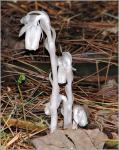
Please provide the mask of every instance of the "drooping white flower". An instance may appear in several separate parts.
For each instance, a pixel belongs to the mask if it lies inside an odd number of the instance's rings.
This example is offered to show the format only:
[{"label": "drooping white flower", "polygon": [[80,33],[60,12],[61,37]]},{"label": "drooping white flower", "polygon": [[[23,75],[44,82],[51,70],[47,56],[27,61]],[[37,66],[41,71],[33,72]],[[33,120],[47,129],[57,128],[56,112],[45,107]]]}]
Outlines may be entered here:
[{"label": "drooping white flower", "polygon": [[67,68],[67,66],[72,67],[72,57],[70,53],[68,52],[63,52],[62,55],[64,61],[66,66]]},{"label": "drooping white flower", "polygon": [[[73,79],[72,68],[72,58],[70,53],[68,52],[63,52],[61,57],[58,58],[58,83],[62,84],[66,83],[67,79],[67,78],[71,78],[73,81],[72,77]],[[70,71],[70,77],[69,75],[68,77],[69,74],[66,73],[69,73]]]},{"label": "drooping white flower", "polygon": [[42,35],[42,31],[40,26],[39,25],[37,26],[33,26],[26,31],[25,40],[25,48],[29,50],[37,50],[39,46],[39,42]]},{"label": "drooping white flower", "polygon": [[21,21],[21,22],[25,24],[24,28],[23,26],[22,29],[20,31],[19,36],[23,35],[26,31],[25,38],[25,48],[29,50],[37,50],[39,46],[39,42],[42,36],[42,30],[38,21],[38,16],[34,15],[33,16],[27,15],[27,16],[22,18]]},{"label": "drooping white flower", "polygon": [[[54,39],[56,37],[54,29],[51,28],[49,16],[43,11],[33,11],[29,13],[24,17],[20,20],[23,25],[24,23],[24,28],[23,26],[21,30],[20,31],[19,36],[24,35],[22,34],[26,33],[25,38],[25,48],[29,50],[37,50],[39,46],[39,42],[42,37],[43,33],[43,30],[47,36],[47,40],[49,40],[47,45],[52,44],[52,39]],[[54,38],[50,37],[52,36],[53,33]],[[48,45],[47,48],[49,48]]]}]

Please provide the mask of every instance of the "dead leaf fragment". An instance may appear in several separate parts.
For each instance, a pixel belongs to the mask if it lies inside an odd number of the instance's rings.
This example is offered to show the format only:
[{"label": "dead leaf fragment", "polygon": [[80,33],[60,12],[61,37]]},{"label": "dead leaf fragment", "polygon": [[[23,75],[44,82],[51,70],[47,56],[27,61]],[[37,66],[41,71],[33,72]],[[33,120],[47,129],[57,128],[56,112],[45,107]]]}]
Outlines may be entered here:
[{"label": "dead leaf fragment", "polygon": [[70,130],[59,130],[52,134],[46,135],[46,136],[33,139],[32,142],[36,149],[37,150],[70,150],[87,150],[91,149],[92,150],[103,149],[103,146],[106,140],[108,139],[106,135],[97,129],[91,130],[80,129],[76,130],[72,130],[68,129]]},{"label": "dead leaf fragment", "polygon": [[63,150],[67,150],[71,149],[74,150],[72,149],[76,150],[74,148],[74,144],[67,138],[62,130],[57,130],[55,133],[47,135],[47,136],[37,138],[32,140],[33,143],[37,150],[42,150],[40,149],[45,150],[51,150],[49,149],[54,150],[59,150],[59,149]]},{"label": "dead leaf fragment", "polygon": [[93,129],[95,130],[86,130],[86,131],[90,138],[92,142],[93,140],[93,143],[97,150],[98,149],[103,149],[104,144],[107,138],[107,136],[102,132],[98,129]]}]

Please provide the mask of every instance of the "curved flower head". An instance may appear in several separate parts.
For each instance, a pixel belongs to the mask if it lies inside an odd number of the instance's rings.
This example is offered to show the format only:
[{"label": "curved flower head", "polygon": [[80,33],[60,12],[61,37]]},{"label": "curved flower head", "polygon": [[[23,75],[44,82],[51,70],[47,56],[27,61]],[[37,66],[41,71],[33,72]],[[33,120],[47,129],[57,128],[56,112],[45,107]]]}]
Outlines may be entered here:
[{"label": "curved flower head", "polygon": [[68,52],[63,52],[62,55],[64,61],[64,65],[67,69],[68,66],[68,68],[72,68],[72,57],[70,53]]},{"label": "curved flower head", "polygon": [[44,31],[47,37],[46,40],[46,44],[45,44],[47,49],[49,49],[49,42],[56,38],[56,34],[54,29],[52,28],[51,28],[49,16],[43,11],[32,11],[30,12],[24,17],[19,21],[23,24],[24,24],[24,26],[20,31],[19,36],[24,35],[22,34],[26,33],[25,36],[25,48],[29,50],[34,50],[38,49],[39,45],[39,42],[43,35],[43,31]]},{"label": "curved flower head", "polygon": [[39,19],[39,15],[37,15],[33,14],[35,15],[31,14],[32,15],[28,14],[26,16],[22,17],[23,18],[19,21],[23,24],[37,24],[37,23]]},{"label": "curved flower head", "polygon": [[62,57],[59,57],[58,60],[58,83],[62,84],[66,83],[66,70],[65,70]]},{"label": "curved flower head", "polygon": [[61,57],[58,58],[58,83],[62,84],[66,83],[67,79],[67,78],[71,78],[71,81],[73,79],[72,68],[72,57],[70,53],[68,52],[63,52]]},{"label": "curved flower head", "polygon": [[25,45],[26,49],[33,50],[37,50],[39,46],[39,42],[42,36],[42,31],[40,26],[39,25],[37,26],[33,26],[27,30],[25,37]]}]

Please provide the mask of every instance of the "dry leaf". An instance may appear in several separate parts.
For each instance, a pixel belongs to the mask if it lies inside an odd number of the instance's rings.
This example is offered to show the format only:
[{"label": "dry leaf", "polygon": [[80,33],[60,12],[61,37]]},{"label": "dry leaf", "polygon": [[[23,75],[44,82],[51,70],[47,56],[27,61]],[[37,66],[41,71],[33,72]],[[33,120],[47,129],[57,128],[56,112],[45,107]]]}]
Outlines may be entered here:
[{"label": "dry leaf", "polygon": [[91,130],[80,129],[76,130],[57,130],[55,133],[47,135],[46,136],[33,139],[32,142],[36,149],[37,150],[70,150],[92,150],[103,149],[103,146],[106,140],[108,139],[106,135],[97,129]]}]

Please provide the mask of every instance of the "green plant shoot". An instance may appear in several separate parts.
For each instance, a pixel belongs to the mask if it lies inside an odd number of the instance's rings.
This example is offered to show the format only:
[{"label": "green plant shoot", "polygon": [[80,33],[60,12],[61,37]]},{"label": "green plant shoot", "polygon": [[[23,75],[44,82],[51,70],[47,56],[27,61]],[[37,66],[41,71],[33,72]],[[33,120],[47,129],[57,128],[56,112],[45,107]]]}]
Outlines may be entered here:
[{"label": "green plant shoot", "polygon": [[22,84],[25,80],[26,79],[25,74],[21,73],[18,79],[18,84]]}]

